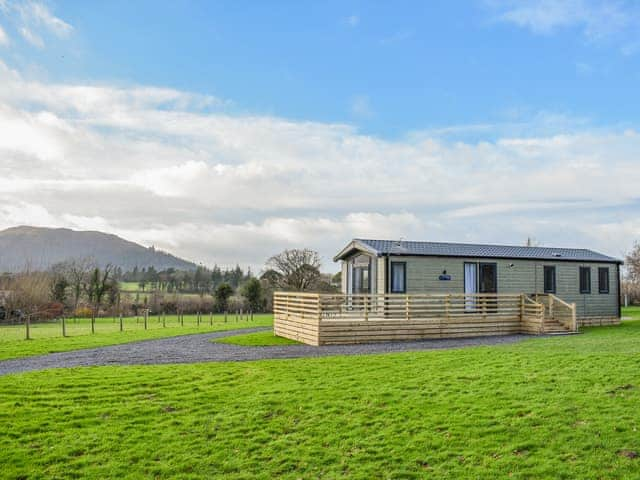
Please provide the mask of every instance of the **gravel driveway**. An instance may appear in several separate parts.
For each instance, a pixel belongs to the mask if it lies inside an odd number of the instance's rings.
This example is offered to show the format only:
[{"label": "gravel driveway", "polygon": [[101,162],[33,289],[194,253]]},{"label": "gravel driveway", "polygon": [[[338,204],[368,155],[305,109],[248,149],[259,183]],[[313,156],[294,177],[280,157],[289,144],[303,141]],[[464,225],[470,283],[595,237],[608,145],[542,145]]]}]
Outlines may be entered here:
[{"label": "gravel driveway", "polygon": [[517,342],[532,337],[525,335],[514,335],[483,337],[460,339],[446,339],[376,343],[353,345],[325,346],[318,347],[303,345],[249,347],[210,342],[211,339],[241,334],[269,330],[269,327],[254,328],[203,334],[196,334],[135,342],[124,344],[56,353],[11,360],[0,361],[0,375],[37,370],[84,366],[170,364],[221,361],[246,361],[268,359],[278,359],[340,355],[354,355],[468,347],[473,346],[507,344]]}]

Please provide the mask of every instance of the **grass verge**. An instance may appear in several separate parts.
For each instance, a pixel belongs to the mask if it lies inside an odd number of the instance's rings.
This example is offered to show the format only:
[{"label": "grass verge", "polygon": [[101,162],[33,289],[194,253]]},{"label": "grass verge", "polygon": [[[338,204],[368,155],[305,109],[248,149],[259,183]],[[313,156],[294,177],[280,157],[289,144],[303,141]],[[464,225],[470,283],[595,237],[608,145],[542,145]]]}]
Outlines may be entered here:
[{"label": "grass verge", "polygon": [[396,354],[271,361],[135,367],[102,367],[53,370],[0,377],[0,464],[5,478],[365,478],[560,478],[636,478],[640,467],[640,375],[640,321],[628,321],[617,327],[590,327],[581,335],[534,339],[513,345]]},{"label": "grass verge", "polygon": [[212,340],[213,342],[245,346],[268,346],[289,345],[300,344],[300,342],[274,335],[273,331],[266,331],[262,332],[258,332],[231,336]]},{"label": "grass verge", "polygon": [[204,316],[198,326],[195,315],[184,316],[184,325],[180,324],[177,316],[167,316],[164,323],[155,317],[149,319],[146,331],[143,321],[132,318],[124,319],[124,331],[120,332],[118,320],[102,318],[96,320],[95,334],[91,334],[89,319],[80,319],[76,322],[67,319],[67,337],[61,337],[61,327],[59,323],[50,323],[33,325],[31,331],[32,340],[24,340],[24,326],[0,326],[0,360],[87,348],[119,344],[142,340],[190,334],[229,330],[262,326],[271,326],[273,322],[271,313],[262,315],[254,315],[253,321],[236,321],[232,315],[224,323],[224,316],[215,315],[211,324],[209,316]]}]

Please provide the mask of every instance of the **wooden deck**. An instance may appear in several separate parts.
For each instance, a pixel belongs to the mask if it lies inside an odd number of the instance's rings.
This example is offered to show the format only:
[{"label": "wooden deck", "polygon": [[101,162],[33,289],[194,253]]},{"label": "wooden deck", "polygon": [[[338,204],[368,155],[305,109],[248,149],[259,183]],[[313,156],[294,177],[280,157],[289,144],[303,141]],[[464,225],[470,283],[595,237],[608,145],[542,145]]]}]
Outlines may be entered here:
[{"label": "wooden deck", "polygon": [[276,335],[296,340],[311,345],[347,344],[380,341],[426,339],[515,334],[569,333],[577,331],[575,305],[569,304],[552,295],[538,295],[537,300],[525,294],[425,294],[413,295],[395,294],[353,295],[286,292],[275,292],[274,297],[274,330]]}]

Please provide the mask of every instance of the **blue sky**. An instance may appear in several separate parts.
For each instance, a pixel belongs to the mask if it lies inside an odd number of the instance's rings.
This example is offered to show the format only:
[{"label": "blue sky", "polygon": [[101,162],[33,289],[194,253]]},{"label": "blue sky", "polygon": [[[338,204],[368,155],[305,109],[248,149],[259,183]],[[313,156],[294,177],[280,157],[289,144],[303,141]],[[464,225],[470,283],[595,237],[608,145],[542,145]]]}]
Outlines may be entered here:
[{"label": "blue sky", "polygon": [[327,259],[353,235],[521,244],[529,235],[544,243],[592,247],[620,257],[640,235],[636,189],[640,66],[640,3],[588,1],[351,2],[25,1],[0,0],[0,127],[15,134],[0,141],[6,199],[0,210],[0,227],[26,223],[107,230],[208,263],[245,263],[259,269],[263,258],[286,246],[312,246]]},{"label": "blue sky", "polygon": [[509,7],[482,1],[458,2],[240,2],[180,1],[176,2],[134,1],[91,2],[59,1],[53,5],[74,28],[73,39],[34,54],[28,45],[17,49],[25,64],[37,61],[55,81],[109,81],[159,85],[216,96],[231,102],[230,111],[275,115],[293,119],[353,124],[365,132],[392,138],[413,131],[451,126],[528,121],[541,112],[569,116],[598,125],[635,125],[640,111],[634,101],[640,76],[637,56],[623,53],[640,40],[638,31],[589,34],[584,20],[538,32],[503,19]]}]

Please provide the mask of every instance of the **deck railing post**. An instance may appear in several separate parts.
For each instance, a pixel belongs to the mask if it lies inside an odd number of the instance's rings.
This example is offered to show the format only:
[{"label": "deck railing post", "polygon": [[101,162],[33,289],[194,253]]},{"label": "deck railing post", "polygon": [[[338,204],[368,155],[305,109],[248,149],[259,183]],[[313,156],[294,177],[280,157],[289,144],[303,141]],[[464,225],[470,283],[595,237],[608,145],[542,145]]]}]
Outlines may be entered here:
[{"label": "deck railing post", "polygon": [[449,320],[450,310],[451,294],[448,294],[445,298],[445,318],[448,322]]},{"label": "deck railing post", "polygon": [[364,298],[364,320],[367,321],[368,319],[368,295],[365,295]]},{"label": "deck railing post", "polygon": [[405,296],[405,300],[406,320],[409,321],[410,317],[410,298],[408,294],[406,295]]},{"label": "deck railing post", "polygon": [[549,318],[553,319],[554,317],[554,300],[553,295],[549,295],[548,300],[549,298],[548,309]]},{"label": "deck railing post", "polygon": [[522,294],[520,296],[520,321],[521,323],[524,321],[525,307],[525,296],[526,295]]},{"label": "deck railing post", "polygon": [[572,303],[571,306],[572,326],[573,331],[576,332],[578,331],[577,321],[576,314],[576,303]]}]

